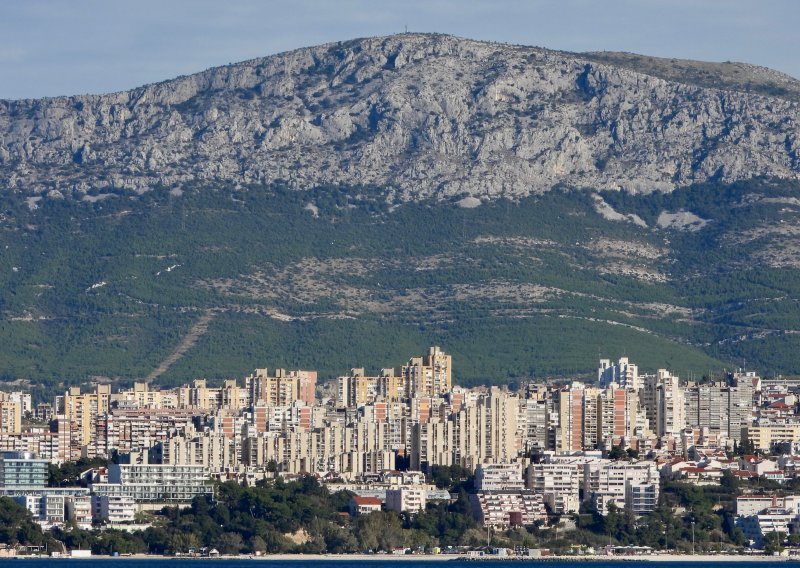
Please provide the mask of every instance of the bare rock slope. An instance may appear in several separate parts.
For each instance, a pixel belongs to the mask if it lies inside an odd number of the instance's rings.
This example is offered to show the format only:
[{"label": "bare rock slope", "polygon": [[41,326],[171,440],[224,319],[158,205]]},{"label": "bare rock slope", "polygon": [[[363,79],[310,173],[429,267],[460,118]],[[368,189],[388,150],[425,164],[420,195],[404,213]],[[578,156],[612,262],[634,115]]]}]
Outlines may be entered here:
[{"label": "bare rock slope", "polygon": [[778,80],[760,68],[741,66],[715,89],[691,77],[707,77],[706,68],[682,61],[680,74],[629,55],[571,54],[535,48],[479,42],[441,35],[405,34],[312,47],[208,70],[201,73],[114,94],[0,102],[0,188],[30,196],[81,198],[113,187],[144,191],[159,184],[177,188],[192,183],[261,183],[283,180],[300,189],[322,184],[377,185],[387,188],[395,199],[519,196],[546,191],[556,185],[659,192],[706,180],[726,182],[758,176],[800,178],[798,81],[781,75],[779,88],[753,89],[763,75]]}]

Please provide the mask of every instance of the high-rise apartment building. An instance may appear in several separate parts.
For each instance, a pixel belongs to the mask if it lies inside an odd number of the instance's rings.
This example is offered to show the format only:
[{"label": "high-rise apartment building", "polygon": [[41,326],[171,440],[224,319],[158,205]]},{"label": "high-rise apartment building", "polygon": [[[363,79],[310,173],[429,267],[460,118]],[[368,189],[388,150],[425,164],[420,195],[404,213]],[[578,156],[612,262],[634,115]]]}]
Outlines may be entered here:
[{"label": "high-rise apartment building", "polygon": [[22,406],[19,401],[5,400],[0,400],[0,433],[5,434],[20,434],[22,430]]},{"label": "high-rise apartment building", "polygon": [[69,430],[69,438],[70,442],[69,459],[78,460],[84,452],[90,456],[97,455],[96,441],[97,425],[98,417],[107,413],[110,409],[111,393],[111,385],[101,384],[96,386],[95,392],[82,394],[79,387],[72,387],[62,396],[56,397],[56,404],[57,414],[65,419]]},{"label": "high-rise apartment building", "polygon": [[638,371],[638,366],[629,362],[628,357],[621,357],[615,365],[608,359],[600,359],[600,364],[598,370],[598,383],[601,388],[605,388],[614,383],[624,389],[628,389],[636,391],[640,388]]},{"label": "high-rise apartment building", "polygon": [[337,378],[337,404],[340,408],[355,407],[371,403],[375,401],[378,395],[379,381],[379,377],[373,376],[366,376],[364,368],[352,368],[348,376],[341,376]]},{"label": "high-rise apartment building", "polygon": [[271,376],[266,368],[256,369],[252,374],[245,378],[245,385],[244,389],[248,394],[248,405],[255,405],[261,403],[271,406],[288,406],[296,401],[301,400],[310,406],[314,404],[317,375],[316,371],[293,370],[289,371],[278,367]]},{"label": "high-rise apartment building", "polygon": [[678,377],[673,375],[665,369],[659,369],[649,385],[655,392],[656,416],[656,436],[661,437],[673,437],[679,440],[681,431],[685,425],[684,394]]},{"label": "high-rise apartment building", "polygon": [[637,399],[634,391],[628,391],[622,388],[615,388],[613,383],[609,387],[600,392],[598,396],[598,426],[597,430],[598,440],[598,447],[603,446],[608,447],[619,444],[622,439],[632,436],[636,418],[636,403]]},{"label": "high-rise apartment building", "polygon": [[750,425],[752,421],[753,403],[753,389],[751,381],[741,380],[739,384],[714,382],[689,386],[685,391],[686,427],[707,428],[710,434],[724,437],[737,442],[741,441],[742,429]]},{"label": "high-rise apartment building", "polygon": [[452,356],[448,355],[438,347],[434,346],[430,348],[428,356],[411,358],[408,363],[401,368],[401,376],[405,383],[409,397],[411,393],[421,396],[433,396],[450,392],[452,384],[451,378]]},{"label": "high-rise apartment building", "polygon": [[583,383],[573,382],[570,386],[563,389],[559,392],[558,413],[559,419],[557,428],[555,449],[557,453],[568,453],[582,450],[584,446],[584,439],[583,426],[585,422],[584,415],[584,393],[586,388]]}]

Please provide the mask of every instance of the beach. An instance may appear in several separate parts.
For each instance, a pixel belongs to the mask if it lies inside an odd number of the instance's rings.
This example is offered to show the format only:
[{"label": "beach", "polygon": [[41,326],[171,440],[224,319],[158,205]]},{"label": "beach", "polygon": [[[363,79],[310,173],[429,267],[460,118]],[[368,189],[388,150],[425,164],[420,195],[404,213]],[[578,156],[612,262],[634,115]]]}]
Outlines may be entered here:
[{"label": "beach", "polygon": [[455,554],[267,554],[259,556],[246,555],[230,556],[223,555],[211,557],[165,556],[136,554],[128,556],[93,555],[89,557],[73,558],[67,556],[52,558],[43,558],[19,556],[1,560],[11,560],[49,561],[67,560],[71,563],[109,561],[167,562],[171,563],[185,561],[227,561],[232,562],[253,561],[290,563],[297,564],[308,562],[321,563],[360,562],[400,562],[404,563],[455,562],[510,562],[543,563],[551,562],[566,563],[576,563],[589,562],[598,563],[639,562],[686,563],[728,563],[759,562],[776,563],[800,561],[800,557],[752,555],[708,554],[682,555],[676,554],[624,555],[609,556],[601,555],[584,556],[576,555],[562,556],[554,555],[535,557],[489,555],[471,557]]}]

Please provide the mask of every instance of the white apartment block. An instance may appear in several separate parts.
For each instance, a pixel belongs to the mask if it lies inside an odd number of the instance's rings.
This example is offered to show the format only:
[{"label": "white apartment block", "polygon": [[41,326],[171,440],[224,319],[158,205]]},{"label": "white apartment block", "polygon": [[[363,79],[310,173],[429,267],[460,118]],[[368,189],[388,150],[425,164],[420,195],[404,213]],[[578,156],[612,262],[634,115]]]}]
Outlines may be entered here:
[{"label": "white apartment block", "polygon": [[769,508],[784,508],[800,516],[800,496],[795,495],[782,497],[778,496],[767,496],[745,495],[736,498],[736,516],[750,516],[759,514]]},{"label": "white apartment block", "polygon": [[73,488],[65,491],[60,489],[46,489],[11,495],[12,499],[29,510],[35,521],[44,526],[54,526],[63,524],[68,521],[75,521],[80,528],[90,528],[92,519],[91,508],[91,499],[86,489]]},{"label": "white apartment block", "polygon": [[598,382],[601,388],[606,388],[613,382],[621,388],[628,389],[636,391],[640,388],[638,370],[638,366],[629,362],[628,357],[621,357],[615,365],[608,359],[600,359],[600,364],[598,370]]},{"label": "white apartment block", "polygon": [[427,501],[427,488],[422,485],[407,485],[398,487],[386,489],[385,505],[387,510],[399,512],[419,512],[425,510]]},{"label": "white apartment block", "polygon": [[541,463],[529,465],[526,472],[527,488],[543,496],[544,501],[554,513],[558,514],[578,512],[580,505],[579,491],[580,487],[578,473],[574,465],[567,463]]},{"label": "white apartment block", "polygon": [[521,490],[525,489],[525,482],[523,476],[522,467],[522,463],[509,463],[505,464],[482,464],[477,467],[475,471],[475,478],[474,482],[476,491],[504,491]]},{"label": "white apartment block", "polygon": [[212,488],[209,483],[209,475],[207,470],[201,466],[187,465],[141,464],[111,464],[109,468],[109,482],[92,484],[91,489],[96,496],[127,497],[135,501],[140,510],[152,510],[167,506],[188,506],[197,495],[212,495]]},{"label": "white apartment block", "polygon": [[778,506],[774,506],[766,509],[757,514],[746,516],[737,516],[736,521],[736,526],[742,529],[747,539],[752,542],[756,548],[762,548],[764,543],[764,538],[766,535],[774,532],[783,533],[787,535],[793,532],[794,527],[800,526],[800,516],[797,511]]},{"label": "white apartment block", "polygon": [[68,520],[73,521],[81,528],[91,528],[92,522],[92,504],[90,495],[74,495],[66,498],[65,504],[66,510],[66,516]]},{"label": "white apartment block", "polygon": [[529,526],[538,522],[546,523],[548,518],[542,495],[536,494],[530,491],[499,491],[495,492],[478,492],[470,495],[470,500],[474,516],[478,522],[486,526],[501,528],[512,526]]},{"label": "white apartment block", "polygon": [[625,507],[631,510],[634,514],[639,515],[645,514],[655,510],[658,504],[660,485],[658,480],[654,481],[640,483],[630,482],[626,484]]},{"label": "white apartment block", "polygon": [[660,437],[672,437],[678,439],[685,423],[684,391],[677,376],[672,375],[664,369],[659,369],[656,375],[656,401],[657,405],[656,418],[656,434]]},{"label": "white apartment block", "polygon": [[94,515],[99,519],[111,525],[129,524],[134,522],[137,509],[136,501],[132,497],[124,496],[96,495],[92,497],[92,504],[94,511]]},{"label": "white apartment block", "polygon": [[571,466],[576,471],[579,487],[583,487],[584,479],[584,466],[587,464],[595,464],[600,465],[613,463],[611,459],[603,458],[601,452],[597,451],[595,452],[585,452],[579,455],[569,455],[545,454],[545,463],[552,464],[563,464]]},{"label": "white apartment block", "polygon": [[613,462],[606,464],[599,464],[587,463],[584,467],[584,500],[589,501],[595,506],[600,514],[607,515],[609,503],[613,503],[619,508],[628,508],[639,514],[653,510],[657,504],[660,484],[658,471],[655,462]]}]

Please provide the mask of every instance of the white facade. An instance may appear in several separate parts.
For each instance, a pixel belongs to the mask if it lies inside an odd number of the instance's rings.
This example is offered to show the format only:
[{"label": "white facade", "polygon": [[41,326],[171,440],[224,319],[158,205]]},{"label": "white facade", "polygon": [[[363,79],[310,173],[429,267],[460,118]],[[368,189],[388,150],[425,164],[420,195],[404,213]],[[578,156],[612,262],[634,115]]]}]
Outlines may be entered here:
[{"label": "white facade", "polygon": [[194,497],[201,495],[211,495],[212,489],[206,469],[201,466],[150,464],[115,464],[109,466],[109,483],[97,483],[92,485],[92,491],[98,495],[132,498],[140,507],[144,505],[148,508],[159,508],[165,505],[189,505]]},{"label": "white facade", "polygon": [[98,518],[112,525],[119,524],[128,524],[134,522],[137,508],[134,498],[121,496],[95,495],[93,499],[95,514]]},{"label": "white facade", "polygon": [[763,496],[748,495],[736,497],[736,512],[737,516],[750,516],[759,514],[769,508],[784,508],[800,516],[800,496],[795,495],[783,497],[775,496]]},{"label": "white facade", "polygon": [[653,510],[658,500],[660,482],[657,468],[655,462],[613,462],[608,464],[599,464],[587,463],[584,467],[584,500],[592,502],[600,514],[604,515],[608,513],[608,507],[611,502],[620,508],[627,507],[639,514]]},{"label": "white facade", "polygon": [[88,490],[81,488],[47,488],[39,490],[31,490],[8,495],[15,501],[30,511],[35,521],[46,526],[60,525],[69,520],[73,520],[83,528],[91,526],[91,506]]},{"label": "white facade", "polygon": [[527,488],[543,496],[544,502],[550,506],[553,512],[558,514],[578,512],[580,504],[579,493],[579,476],[574,465],[566,463],[542,463],[529,465],[527,469]]},{"label": "white facade", "polygon": [[386,509],[398,512],[419,512],[425,510],[427,501],[427,489],[423,486],[417,486],[410,485],[394,488],[386,489]]},{"label": "white facade", "polygon": [[601,359],[598,371],[598,383],[601,388],[606,388],[612,383],[616,384],[621,388],[628,389],[636,391],[640,388],[638,370],[638,366],[629,362],[628,357],[621,357],[616,364],[612,364],[610,359]]},{"label": "white facade", "polygon": [[478,491],[521,490],[525,488],[525,484],[522,472],[522,465],[519,463],[511,463],[507,464],[482,464],[477,467],[475,471],[475,489]]},{"label": "white facade", "polygon": [[470,500],[476,520],[485,526],[499,527],[506,527],[514,525],[530,526],[538,522],[543,523],[547,522],[547,514],[542,495],[536,494],[530,491],[482,491],[470,495]]},{"label": "white facade", "polygon": [[672,437],[679,440],[686,421],[685,416],[684,392],[680,385],[678,377],[663,369],[658,369],[656,376],[656,433],[658,437]]},{"label": "white facade", "polygon": [[91,497],[88,495],[67,496],[65,502],[67,520],[75,522],[80,528],[91,528],[92,522],[92,508]]},{"label": "white facade", "polygon": [[795,512],[779,507],[770,507],[760,514],[751,516],[737,517],[735,525],[742,529],[747,539],[752,542],[756,548],[762,548],[764,537],[768,534],[774,532],[783,533],[787,536],[791,531],[790,525],[796,524],[800,522],[800,518]]}]

